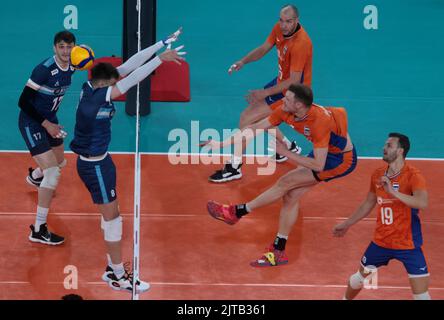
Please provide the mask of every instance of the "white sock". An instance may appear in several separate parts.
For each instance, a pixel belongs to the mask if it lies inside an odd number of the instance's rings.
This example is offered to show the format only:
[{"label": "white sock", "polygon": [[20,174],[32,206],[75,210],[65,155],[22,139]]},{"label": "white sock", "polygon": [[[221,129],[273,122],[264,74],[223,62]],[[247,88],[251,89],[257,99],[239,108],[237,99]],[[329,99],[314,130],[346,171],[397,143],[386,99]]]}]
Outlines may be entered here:
[{"label": "white sock", "polygon": [[251,210],[247,203],[245,204],[245,208],[247,212],[251,212]]},{"label": "white sock", "polygon": [[108,263],[108,266],[112,266],[112,262],[111,258],[109,254],[106,254]]},{"label": "white sock", "polygon": [[34,169],[31,175],[33,179],[38,179],[43,177],[43,172],[40,167],[36,167],[38,168]]},{"label": "white sock", "polygon": [[279,233],[278,232],[277,237],[278,237],[282,239],[284,239],[288,240],[288,235],[286,236]]},{"label": "white sock", "polygon": [[47,221],[47,217],[49,210],[49,208],[45,208],[38,206],[37,207],[37,212],[35,224],[35,232],[37,232],[41,229],[40,228],[41,225],[46,223]]},{"label": "white sock", "polygon": [[291,147],[291,141],[287,140],[289,139],[284,136],[283,141],[287,146],[288,149],[292,148]]},{"label": "white sock", "polygon": [[125,273],[124,267],[122,262],[118,264],[112,264],[111,266],[114,272],[114,273],[118,279],[122,278],[122,277]]},{"label": "white sock", "polygon": [[233,167],[237,169],[238,168],[241,163],[242,165],[242,157],[241,157],[234,155],[233,155],[231,159],[231,164],[232,162]]},{"label": "white sock", "polygon": [[420,294],[416,294],[412,295],[414,296],[414,300],[431,300],[431,297],[427,290],[426,292]]}]

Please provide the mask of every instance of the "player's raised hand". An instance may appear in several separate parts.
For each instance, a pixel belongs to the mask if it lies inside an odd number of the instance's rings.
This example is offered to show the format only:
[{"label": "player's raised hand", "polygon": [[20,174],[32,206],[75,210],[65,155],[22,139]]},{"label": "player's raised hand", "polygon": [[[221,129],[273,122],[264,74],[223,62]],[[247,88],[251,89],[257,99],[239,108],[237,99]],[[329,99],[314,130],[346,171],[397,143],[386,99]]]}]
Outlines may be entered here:
[{"label": "player's raised hand", "polygon": [[53,123],[47,120],[46,120],[42,122],[42,126],[45,128],[52,138],[65,138],[67,135],[67,133],[61,129],[63,129],[63,127],[58,124]]},{"label": "player's raised hand", "polygon": [[162,40],[164,44],[165,45],[169,46],[170,49],[172,43],[176,41],[182,32],[182,27],[180,27],[177,31],[167,37],[166,39]]},{"label": "player's raised hand", "polygon": [[344,222],[337,225],[333,228],[333,235],[336,237],[343,237],[346,233],[347,232],[349,227],[347,223],[345,222]]},{"label": "player's raised hand", "polygon": [[182,57],[180,56],[186,55],[186,52],[181,52],[180,50],[184,48],[184,45],[182,45],[172,50],[168,49],[159,55],[159,58],[163,61],[172,61],[180,65],[181,65],[180,61],[186,60]]},{"label": "player's raised hand", "polygon": [[394,190],[390,180],[386,175],[385,175],[381,177],[381,183],[384,189],[387,193],[392,194],[394,193]]},{"label": "player's raised hand", "polygon": [[238,61],[236,62],[230,66],[229,70],[228,68],[228,73],[231,75],[233,71],[238,71],[243,67],[244,63],[242,61]]}]

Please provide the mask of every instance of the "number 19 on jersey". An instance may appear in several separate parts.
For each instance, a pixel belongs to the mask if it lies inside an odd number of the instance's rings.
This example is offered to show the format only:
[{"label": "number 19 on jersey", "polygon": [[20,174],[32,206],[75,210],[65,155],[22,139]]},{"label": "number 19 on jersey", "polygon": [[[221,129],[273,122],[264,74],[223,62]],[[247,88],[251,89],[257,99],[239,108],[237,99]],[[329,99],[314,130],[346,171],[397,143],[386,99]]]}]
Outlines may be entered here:
[{"label": "number 19 on jersey", "polygon": [[392,208],[388,207],[381,207],[381,223],[387,225],[391,225],[393,222],[393,212]]}]

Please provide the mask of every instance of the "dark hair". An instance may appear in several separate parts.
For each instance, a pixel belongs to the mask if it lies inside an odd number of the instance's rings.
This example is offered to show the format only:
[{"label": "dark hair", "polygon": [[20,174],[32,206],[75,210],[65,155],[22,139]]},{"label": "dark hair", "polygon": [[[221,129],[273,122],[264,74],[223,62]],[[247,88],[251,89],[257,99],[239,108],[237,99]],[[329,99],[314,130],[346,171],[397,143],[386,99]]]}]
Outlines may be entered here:
[{"label": "dark hair", "polygon": [[65,30],[66,31],[61,31],[54,35],[54,45],[55,45],[60,42],[63,41],[67,43],[76,43],[76,39],[73,33],[70,32]]},{"label": "dark hair", "polygon": [[313,93],[310,87],[306,86],[302,84],[293,84],[287,89],[291,92],[294,93],[296,99],[300,101],[309,108],[312,105],[313,101]]},{"label": "dark hair", "polygon": [[281,10],[285,8],[289,7],[293,10],[296,17],[297,19],[299,16],[299,12],[296,6],[292,4],[287,4],[283,6],[282,6]]},{"label": "dark hair", "polygon": [[119,74],[117,70],[114,66],[109,63],[104,63],[103,62],[96,64],[91,70],[91,79],[92,81],[99,80],[104,80],[117,79],[119,78]]},{"label": "dark hair", "polygon": [[68,294],[63,296],[62,295],[62,300],[82,300],[84,299],[80,296],[76,294]]},{"label": "dark hair", "polygon": [[399,147],[403,149],[403,157],[406,158],[407,154],[409,151],[410,147],[410,143],[409,138],[405,135],[398,133],[389,133],[389,137],[396,138],[398,138],[398,143]]}]

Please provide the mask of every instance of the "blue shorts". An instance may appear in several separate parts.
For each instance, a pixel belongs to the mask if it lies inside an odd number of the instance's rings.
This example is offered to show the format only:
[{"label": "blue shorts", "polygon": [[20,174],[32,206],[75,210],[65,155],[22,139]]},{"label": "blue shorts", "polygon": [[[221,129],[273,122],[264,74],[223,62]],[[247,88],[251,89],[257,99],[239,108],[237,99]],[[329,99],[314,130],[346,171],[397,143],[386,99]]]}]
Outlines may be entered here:
[{"label": "blue shorts", "polygon": [[[281,93],[279,93],[274,95],[266,97],[265,100],[268,105],[270,105],[284,98],[284,95]],[[277,83],[277,78],[276,78],[271,81],[271,82],[264,86],[264,90],[265,89],[275,86]]]},{"label": "blue shorts", "polygon": [[427,264],[421,247],[407,250],[391,249],[384,248],[375,244],[374,242],[371,242],[361,259],[361,263],[364,267],[371,265],[378,267],[388,265],[390,260],[395,259],[402,262],[410,278],[411,277],[421,277],[429,275]]},{"label": "blue shorts", "polygon": [[[19,116],[19,120],[18,125],[23,138],[32,156],[38,155],[46,152],[52,149],[52,147],[56,147],[63,144],[63,139],[53,138],[49,135],[45,128],[44,129],[41,125],[21,111]],[[56,118],[52,123],[58,123]]]},{"label": "blue shorts", "polygon": [[79,156],[77,160],[77,170],[81,179],[91,194],[92,199],[95,204],[104,204],[112,202],[117,198],[116,189],[116,169],[111,157],[108,153],[107,155],[103,160],[97,161],[90,161],[82,160]]},{"label": "blue shorts", "polygon": [[[324,170],[320,172],[312,171],[314,176],[316,180],[321,181],[327,182],[333,179],[336,179],[347,175],[351,173],[356,168],[357,162],[357,154],[356,149],[353,145],[353,150],[346,152],[337,154],[329,153],[327,155],[326,164],[325,162]],[[314,158],[314,154],[312,150],[306,157]]]}]

